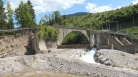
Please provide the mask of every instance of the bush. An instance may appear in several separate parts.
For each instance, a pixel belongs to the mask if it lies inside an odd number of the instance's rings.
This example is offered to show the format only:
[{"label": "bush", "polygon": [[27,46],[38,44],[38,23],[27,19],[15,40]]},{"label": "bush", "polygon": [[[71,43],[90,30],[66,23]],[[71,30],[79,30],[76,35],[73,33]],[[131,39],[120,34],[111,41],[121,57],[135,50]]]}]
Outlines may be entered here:
[{"label": "bush", "polygon": [[39,27],[40,29],[38,33],[39,37],[45,39],[47,41],[57,41],[59,32],[58,29],[56,29],[52,27],[49,26],[49,27],[41,25],[39,25]]}]

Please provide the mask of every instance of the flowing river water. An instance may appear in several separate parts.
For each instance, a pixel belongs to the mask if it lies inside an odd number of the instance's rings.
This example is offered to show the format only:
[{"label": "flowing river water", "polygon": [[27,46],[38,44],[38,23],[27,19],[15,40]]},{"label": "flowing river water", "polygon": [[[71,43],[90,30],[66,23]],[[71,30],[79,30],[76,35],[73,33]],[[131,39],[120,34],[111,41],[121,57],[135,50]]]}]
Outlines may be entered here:
[{"label": "flowing river water", "polygon": [[85,54],[87,55],[82,56],[81,59],[82,60],[88,63],[97,64],[94,59],[94,54],[95,54],[97,49],[96,48],[92,48],[92,50],[90,50],[90,51]]}]

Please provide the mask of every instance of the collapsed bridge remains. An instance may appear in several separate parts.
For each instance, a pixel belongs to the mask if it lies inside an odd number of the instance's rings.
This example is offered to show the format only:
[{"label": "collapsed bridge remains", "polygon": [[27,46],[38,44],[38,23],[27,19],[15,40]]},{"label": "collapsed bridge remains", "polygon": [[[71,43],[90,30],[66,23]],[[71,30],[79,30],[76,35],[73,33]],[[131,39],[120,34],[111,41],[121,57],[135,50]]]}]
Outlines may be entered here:
[{"label": "collapsed bridge remains", "polygon": [[[129,36],[125,33],[118,33],[107,31],[99,31],[87,29],[71,28],[58,28],[59,30],[59,37],[57,43],[58,41],[58,48],[88,48],[97,47],[99,49],[112,49],[124,51],[130,53],[136,53],[135,45],[132,42],[130,37],[127,37]],[[85,38],[86,44],[77,44],[65,45],[61,45],[63,40],[66,36],[68,34],[71,32],[73,32],[74,31],[79,32],[82,36],[83,34],[82,38]],[[87,31],[91,31],[90,32],[88,35]]]},{"label": "collapsed bridge remains", "polygon": [[[83,35],[83,37],[81,37],[86,39],[87,44],[83,45],[76,45],[76,47],[82,47],[82,49],[84,45],[85,48],[89,48],[96,47],[99,49],[105,48],[108,49],[112,49],[124,51],[130,53],[136,53],[136,47],[133,43],[133,39],[131,42],[131,40],[127,35],[123,34],[117,34],[109,32],[101,31],[103,32],[97,32],[93,30],[90,30],[90,33],[88,36],[87,30],[89,30],[90,29],[82,29],[64,28],[58,28],[59,32],[59,34],[57,42],[51,44],[53,45],[49,48],[48,49],[47,41],[38,37],[37,32],[40,30],[37,28],[24,28],[22,29],[4,30],[0,30],[0,48],[0,57],[14,56],[25,55],[30,55],[38,53],[41,53],[41,51],[50,49],[51,48],[61,48],[59,47],[63,48],[68,46],[65,46],[61,45],[64,38],[67,34],[73,31],[79,32],[79,33]],[[73,46],[69,48],[73,48]],[[14,34],[9,34],[12,33]]]}]

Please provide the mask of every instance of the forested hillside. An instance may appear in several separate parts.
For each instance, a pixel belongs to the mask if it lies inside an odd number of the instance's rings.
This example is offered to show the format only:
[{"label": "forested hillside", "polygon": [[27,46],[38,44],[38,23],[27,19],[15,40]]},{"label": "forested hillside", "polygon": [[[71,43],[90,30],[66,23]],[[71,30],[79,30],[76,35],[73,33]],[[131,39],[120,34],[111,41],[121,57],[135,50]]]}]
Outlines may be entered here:
[{"label": "forested hillside", "polygon": [[90,14],[91,13],[85,12],[77,12],[77,13],[66,15],[67,17],[76,16],[82,16]]},{"label": "forested hillside", "polygon": [[125,7],[123,7],[120,9],[113,10],[105,12],[99,13],[91,14],[84,16],[78,17],[74,16],[69,18],[65,20],[66,22],[67,23],[68,23],[73,26],[77,26],[87,28],[91,27],[95,27],[97,29],[102,29],[102,28],[106,29],[110,29],[110,28],[114,30],[118,29],[118,30],[131,27],[136,26],[138,25],[138,21],[137,23],[138,17],[138,4],[134,5],[132,5]]}]

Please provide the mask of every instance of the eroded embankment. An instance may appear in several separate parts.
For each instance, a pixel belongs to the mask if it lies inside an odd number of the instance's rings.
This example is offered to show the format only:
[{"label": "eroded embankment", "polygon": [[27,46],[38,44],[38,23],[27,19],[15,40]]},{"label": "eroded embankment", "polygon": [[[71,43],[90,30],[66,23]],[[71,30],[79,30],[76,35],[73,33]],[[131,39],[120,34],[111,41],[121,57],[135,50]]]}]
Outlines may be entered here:
[{"label": "eroded embankment", "polygon": [[36,53],[36,51],[40,51],[38,49],[37,43],[37,39],[35,33],[34,33],[27,31],[24,33],[19,33],[12,35],[6,35],[0,36],[0,58],[11,57],[18,56],[27,55],[31,55]]},{"label": "eroded embankment", "polygon": [[26,47],[27,47],[29,42],[29,38],[30,36],[26,34],[22,35],[24,34],[20,35],[12,35],[0,36],[0,58],[2,58],[11,56],[15,56],[19,55],[17,56],[21,55],[20,56],[25,54],[27,52]]},{"label": "eroded embankment", "polygon": [[89,64],[79,60],[62,58],[61,56],[52,55],[48,55],[48,56],[45,54],[36,54],[38,55],[26,56],[22,56],[12,57],[0,59],[0,75],[5,75],[10,74],[23,72],[29,70],[49,70],[59,72],[70,73],[75,74],[86,75],[93,76],[97,76],[97,75],[101,77],[101,76],[114,77],[136,77],[138,76],[138,72],[134,70],[127,70],[119,68],[114,67],[110,67],[101,65],[97,65]]}]

